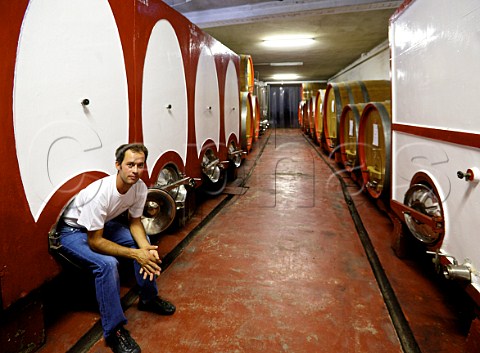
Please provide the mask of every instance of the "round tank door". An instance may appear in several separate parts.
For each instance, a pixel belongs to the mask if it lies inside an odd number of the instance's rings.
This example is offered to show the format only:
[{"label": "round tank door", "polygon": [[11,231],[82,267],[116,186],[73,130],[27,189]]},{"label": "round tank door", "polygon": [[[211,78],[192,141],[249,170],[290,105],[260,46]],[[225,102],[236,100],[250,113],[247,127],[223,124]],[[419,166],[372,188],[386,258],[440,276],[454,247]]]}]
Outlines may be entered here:
[{"label": "round tank door", "polygon": [[213,55],[208,47],[203,47],[199,59],[196,74],[195,97],[195,127],[197,154],[199,158],[202,152],[202,147],[207,140],[213,141],[218,153],[220,134],[220,113],[219,90],[216,67]]},{"label": "round tank door", "polygon": [[114,151],[119,145],[128,142],[128,91],[124,56],[117,26],[108,0],[43,1],[31,0],[25,15],[18,44],[14,81],[13,104],[16,147],[21,176],[30,210],[35,220],[39,218],[45,206],[58,189],[69,180],[78,175],[87,172],[98,171],[110,174],[115,172],[114,161]]},{"label": "round tank door", "polygon": [[144,143],[149,149],[150,161],[148,165],[150,175],[162,155],[167,151],[173,151],[178,154],[185,166],[187,151],[188,115],[186,82],[183,59],[178,38],[172,25],[166,20],[160,20],[155,24],[149,39],[145,60],[143,77],[142,98],[142,120]]}]

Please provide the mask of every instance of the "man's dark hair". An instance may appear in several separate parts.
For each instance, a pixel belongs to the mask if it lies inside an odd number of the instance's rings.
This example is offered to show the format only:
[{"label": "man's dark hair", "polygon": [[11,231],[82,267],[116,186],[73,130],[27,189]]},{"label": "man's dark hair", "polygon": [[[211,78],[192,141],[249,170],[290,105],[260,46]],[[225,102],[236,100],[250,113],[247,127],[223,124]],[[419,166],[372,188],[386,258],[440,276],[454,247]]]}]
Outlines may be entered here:
[{"label": "man's dark hair", "polygon": [[131,143],[129,144],[124,144],[118,147],[115,153],[116,162],[120,164],[123,162],[126,151],[130,150],[133,152],[139,153],[143,153],[145,156],[145,161],[147,160],[148,154],[148,150],[143,144],[139,143]]}]

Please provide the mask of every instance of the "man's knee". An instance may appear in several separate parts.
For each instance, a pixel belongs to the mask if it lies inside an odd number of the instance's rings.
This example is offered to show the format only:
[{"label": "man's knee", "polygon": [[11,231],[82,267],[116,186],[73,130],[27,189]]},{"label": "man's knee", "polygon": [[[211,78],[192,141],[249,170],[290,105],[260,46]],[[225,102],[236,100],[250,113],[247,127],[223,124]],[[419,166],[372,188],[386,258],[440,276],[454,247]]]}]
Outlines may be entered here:
[{"label": "man's knee", "polygon": [[117,259],[115,257],[111,256],[104,256],[101,261],[100,260],[97,264],[97,269],[93,272],[106,273],[114,273],[118,272],[118,267],[119,263]]}]

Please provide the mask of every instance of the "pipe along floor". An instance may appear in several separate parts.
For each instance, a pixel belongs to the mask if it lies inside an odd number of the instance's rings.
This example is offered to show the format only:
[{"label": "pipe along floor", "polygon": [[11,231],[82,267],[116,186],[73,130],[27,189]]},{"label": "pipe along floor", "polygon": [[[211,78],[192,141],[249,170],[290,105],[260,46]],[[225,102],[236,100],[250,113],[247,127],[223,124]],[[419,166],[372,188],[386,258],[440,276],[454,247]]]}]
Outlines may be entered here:
[{"label": "pipe along floor", "polygon": [[[183,229],[159,236],[157,241],[164,259],[164,271],[158,280],[160,295],[176,304],[178,310],[171,318],[138,311],[136,305],[137,297],[128,280],[122,288],[130,332],[145,352],[183,353],[304,352],[463,352],[470,319],[469,301],[454,283],[443,280],[436,276],[430,263],[417,253],[406,259],[398,259],[391,250],[393,226],[390,220],[331,160],[296,129],[272,129],[260,138],[240,169],[237,180],[228,186],[220,197],[202,202],[192,220]],[[62,284],[47,306],[47,342],[39,352],[110,352],[102,337],[92,290],[77,278],[66,275],[59,280]]]}]

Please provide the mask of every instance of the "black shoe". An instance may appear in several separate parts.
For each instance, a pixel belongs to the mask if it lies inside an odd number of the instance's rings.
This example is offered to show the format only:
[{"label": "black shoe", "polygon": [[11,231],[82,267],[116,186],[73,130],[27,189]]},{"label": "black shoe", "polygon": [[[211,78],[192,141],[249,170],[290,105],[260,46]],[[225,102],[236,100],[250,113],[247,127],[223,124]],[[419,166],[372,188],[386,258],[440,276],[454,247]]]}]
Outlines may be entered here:
[{"label": "black shoe", "polygon": [[163,315],[173,315],[176,309],[174,305],[169,302],[158,297],[156,297],[148,302],[144,303],[141,299],[138,304],[138,309],[142,311],[147,311]]},{"label": "black shoe", "polygon": [[129,331],[124,328],[123,326],[119,326],[119,328],[109,335],[106,339],[107,345],[111,348],[114,353],[140,353],[141,351],[140,347],[136,342],[130,335]]}]

